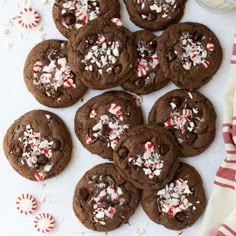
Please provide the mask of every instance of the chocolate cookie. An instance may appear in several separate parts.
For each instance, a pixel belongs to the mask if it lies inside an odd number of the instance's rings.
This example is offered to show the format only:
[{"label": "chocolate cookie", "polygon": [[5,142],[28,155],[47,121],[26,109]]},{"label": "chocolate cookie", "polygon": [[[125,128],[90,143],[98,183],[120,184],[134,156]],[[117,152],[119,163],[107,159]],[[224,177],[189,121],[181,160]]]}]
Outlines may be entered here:
[{"label": "chocolate cookie", "polygon": [[32,180],[39,181],[56,176],[61,173],[71,159],[72,143],[70,135],[63,121],[56,115],[50,112],[42,110],[33,110],[23,115],[12,124],[8,130],[4,138],[3,145],[4,151],[7,158],[14,170],[24,177]]},{"label": "chocolate cookie", "polygon": [[83,96],[87,89],[83,84],[77,75],[73,73],[68,64],[67,59],[67,41],[55,40],[46,40],[36,45],[30,52],[26,60],[24,68],[24,80],[28,89],[39,102],[44,105],[50,107],[59,108],[66,107],[70,106],[75,103]]},{"label": "chocolate cookie", "polygon": [[222,48],[215,34],[206,26],[198,23],[189,22],[187,23],[181,23],[171,26],[160,36],[158,46],[158,53],[161,67],[166,76],[178,87],[186,89],[197,89],[207,83],[216,72],[220,66],[222,61]]},{"label": "chocolate cookie", "polygon": [[163,225],[167,228],[173,230],[181,230],[190,226],[195,223],[202,213],[206,205],[206,199],[201,177],[195,169],[189,165],[181,163],[172,181],[163,188],[158,190],[147,190],[143,191],[142,196],[142,206],[144,210],[150,219],[155,222]]},{"label": "chocolate cookie", "polygon": [[140,104],[137,104],[136,97],[132,95],[125,92],[119,91],[114,91],[112,92],[108,92],[98,96],[94,97],[81,107],[77,110],[74,121],[75,132],[82,145],[92,153],[97,154],[104,158],[112,160],[113,151],[115,148],[120,137],[128,131],[128,129],[143,123],[143,118],[141,109]]},{"label": "chocolate cookie", "polygon": [[81,222],[83,224],[88,228],[97,231],[103,231],[105,232],[113,230],[128,222],[129,219],[133,214],[138,206],[140,199],[140,191],[133,186],[133,185],[122,178],[117,172],[114,165],[106,163],[98,165],[87,171],[78,183],[75,189],[73,200],[73,207],[75,214]]},{"label": "chocolate cookie", "polygon": [[55,0],[53,7],[53,11],[52,12],[54,21],[58,30],[67,38],[69,38],[73,29],[78,29],[80,28],[90,21],[95,19],[100,16],[110,19],[111,18],[120,18],[120,7],[119,0]]},{"label": "chocolate cookie", "polygon": [[178,22],[182,17],[184,13],[185,4],[187,0],[124,0],[126,6],[130,17],[130,19],[133,23],[142,28],[154,31],[161,30],[165,28],[169,25],[173,23]]},{"label": "chocolate cookie", "polygon": [[68,50],[68,54],[69,64],[74,72],[80,74],[83,83],[88,87],[94,89],[104,89],[119,86],[128,79],[128,74],[134,66],[137,58],[137,54],[132,35],[127,29],[122,26],[117,26],[109,20],[98,18],[86,24],[79,32],[75,31],[69,39]]},{"label": "chocolate cookie", "polygon": [[214,108],[211,102],[203,95],[196,91],[180,90],[181,89],[171,91],[159,98],[153,106],[149,114],[149,123],[154,124],[161,125],[172,132],[176,137],[180,145],[181,157],[189,157],[197,155],[201,153],[208,148],[213,141],[215,136],[216,120],[216,113]]},{"label": "chocolate cookie", "polygon": [[113,154],[113,158],[118,171],[121,176],[129,181],[138,188],[143,189],[158,189],[171,181],[178,167],[179,162],[178,159],[179,150],[177,141],[172,134],[161,126],[149,125],[139,126],[132,129],[120,139]]},{"label": "chocolate cookie", "polygon": [[162,88],[169,82],[160,68],[158,56],[157,51],[157,37],[150,31],[143,30],[139,31],[133,33],[135,40],[136,49],[138,54],[138,58],[136,62],[135,69],[135,73],[131,73],[129,79],[121,86],[125,89],[141,95],[150,93]]}]

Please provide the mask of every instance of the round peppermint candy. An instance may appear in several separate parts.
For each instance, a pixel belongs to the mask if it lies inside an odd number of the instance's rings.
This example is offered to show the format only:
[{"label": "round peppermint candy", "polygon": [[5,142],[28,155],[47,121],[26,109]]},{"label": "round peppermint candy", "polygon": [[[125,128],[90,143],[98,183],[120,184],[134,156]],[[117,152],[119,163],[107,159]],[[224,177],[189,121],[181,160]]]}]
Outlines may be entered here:
[{"label": "round peppermint candy", "polygon": [[18,24],[22,27],[27,29],[31,29],[35,27],[39,24],[40,18],[40,16],[38,12],[31,8],[25,8],[19,12],[17,16],[13,18],[13,19],[17,21]]},{"label": "round peppermint candy", "polygon": [[42,213],[38,214],[35,218],[34,222],[34,226],[37,231],[41,233],[45,233],[49,232],[54,228],[55,224],[55,220],[53,216],[51,214],[47,213]]},{"label": "round peppermint candy", "polygon": [[24,193],[17,197],[16,204],[16,209],[22,214],[28,215],[34,213],[36,211],[37,207],[37,202],[35,198],[31,195],[27,193],[28,194],[24,194]]}]

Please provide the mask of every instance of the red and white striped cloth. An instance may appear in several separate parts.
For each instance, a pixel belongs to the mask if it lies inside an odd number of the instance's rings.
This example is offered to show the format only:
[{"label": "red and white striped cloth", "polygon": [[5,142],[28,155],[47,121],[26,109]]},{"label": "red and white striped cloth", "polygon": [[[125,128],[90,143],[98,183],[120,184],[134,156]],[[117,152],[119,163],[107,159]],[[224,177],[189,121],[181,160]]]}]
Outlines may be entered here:
[{"label": "red and white striped cloth", "polygon": [[236,236],[236,34],[234,40],[233,50],[231,62],[229,75],[226,89],[224,95],[223,128],[223,135],[226,151],[226,158],[217,171],[213,189],[208,204],[204,217],[199,236]]}]

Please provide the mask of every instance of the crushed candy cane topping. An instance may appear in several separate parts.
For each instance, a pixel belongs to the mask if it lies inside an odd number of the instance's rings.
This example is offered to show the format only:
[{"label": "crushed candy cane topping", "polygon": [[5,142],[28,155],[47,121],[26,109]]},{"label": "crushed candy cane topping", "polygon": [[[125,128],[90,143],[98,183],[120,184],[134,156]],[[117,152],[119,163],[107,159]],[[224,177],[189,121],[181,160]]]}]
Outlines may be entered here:
[{"label": "crushed candy cane topping", "polygon": [[[157,67],[159,63],[158,57],[156,53],[155,47],[152,49],[148,48],[145,46],[145,42],[141,41],[138,44],[137,50],[138,54],[138,59],[135,66],[137,73],[138,77],[143,78],[145,81],[145,85],[147,85],[152,84],[156,76],[156,73],[152,70],[155,70]],[[152,41],[148,43],[152,46],[152,42],[153,43]]]},{"label": "crushed candy cane topping", "polygon": [[[208,68],[209,64],[209,62],[207,59],[209,54],[215,50],[214,44],[210,42],[204,47],[202,43],[200,41],[194,40],[193,35],[192,35],[188,33],[184,33],[181,37],[180,40],[182,51],[181,55],[177,55],[181,61],[182,65],[185,70],[189,70],[194,66],[201,65],[204,69]],[[177,53],[177,51],[174,52]]]},{"label": "crushed candy cane topping", "polygon": [[[134,0],[141,8],[143,10],[145,9],[141,15],[142,19],[152,21],[156,20],[158,17],[163,18],[167,18],[167,19],[171,18],[171,15],[175,10],[177,6],[177,2],[179,1],[173,0]],[[145,12],[147,12],[146,8],[149,8],[149,12],[147,13]]]},{"label": "crushed candy cane topping", "polygon": [[34,132],[30,125],[26,125],[25,131],[24,131],[23,135],[19,138],[20,146],[23,146],[23,150],[21,158],[21,162],[24,166],[25,162],[31,169],[36,169],[37,173],[35,174],[35,178],[39,180],[43,180],[47,172],[51,171],[52,165],[50,164],[50,160],[53,154],[53,148],[54,140],[50,141],[45,138],[43,138],[39,132]]},{"label": "crushed candy cane topping", "polygon": [[34,85],[43,87],[44,88],[47,95],[49,97],[53,96],[58,89],[59,87],[65,88],[76,87],[75,82],[75,76],[70,68],[68,64],[67,59],[63,52],[64,51],[66,46],[65,43],[61,43],[60,48],[56,49],[57,48],[51,49],[47,52],[46,51],[47,56],[46,61],[47,59],[47,63],[46,66],[44,60],[40,59],[34,63],[33,68],[33,81]]},{"label": "crushed candy cane topping", "polygon": [[171,217],[173,217],[179,212],[185,211],[185,210],[194,205],[188,200],[187,196],[193,193],[189,190],[188,180],[184,180],[180,178],[175,181],[175,183],[171,182],[171,183],[166,185],[166,187],[162,189],[157,192],[158,200],[157,199],[158,208],[161,212],[166,213]]},{"label": "crushed candy cane topping", "polygon": [[155,148],[154,144],[151,142],[146,142],[144,146],[144,153],[142,154],[138,154],[135,159],[135,157],[130,155],[128,157],[128,161],[132,164],[143,168],[144,173],[150,178],[148,179],[153,179],[155,175],[156,176],[159,176],[161,173],[163,166],[164,162],[160,158],[160,156]]},{"label": "crushed candy cane topping", "polygon": [[97,141],[98,139],[107,143],[107,147],[112,147],[110,148],[115,149],[116,146],[119,139],[122,134],[126,133],[128,128],[129,128],[129,124],[126,124],[124,120],[123,112],[123,108],[117,104],[113,103],[112,103],[107,106],[107,110],[109,114],[103,114],[99,116],[98,115],[98,111],[94,109],[92,110],[91,111],[89,117],[92,119],[96,119],[97,123],[94,125],[90,131],[90,132],[91,133],[86,135],[86,142],[87,144],[91,144]]},{"label": "crushed candy cane topping", "polygon": [[74,28],[78,29],[80,28],[88,22],[96,18],[101,14],[101,10],[99,5],[99,1],[95,0],[71,0],[67,1],[63,0],[62,3],[63,1],[61,8],[62,8],[61,13],[61,21],[63,26],[70,29]]},{"label": "crushed candy cane topping", "polygon": [[[91,46],[81,62],[86,65],[85,66],[85,70],[88,71],[93,71],[97,70],[101,76],[104,72],[106,73],[110,73],[114,71],[118,71],[121,69],[116,69],[115,65],[118,61],[118,59],[120,55],[120,46],[118,41],[108,41],[104,35],[98,34],[96,39]],[[87,40],[85,41],[86,45],[88,45],[89,41]]]},{"label": "crushed candy cane topping", "polygon": [[126,199],[122,198],[123,193],[121,188],[116,186],[115,182],[114,181],[111,177],[102,175],[100,176],[93,176],[93,177],[89,182],[89,184],[95,184],[96,188],[96,190],[89,202],[92,205],[93,209],[93,214],[94,220],[102,225],[106,225],[106,218],[113,218],[114,214],[116,213],[116,209],[115,206],[117,205],[121,206],[125,204],[125,200]]},{"label": "crushed candy cane topping", "polygon": [[188,92],[188,97],[190,98],[185,98],[183,101],[182,99],[177,97],[173,97],[169,104],[173,111],[171,112],[170,113],[170,117],[164,122],[164,126],[170,128],[172,128],[180,130],[182,134],[191,133],[196,133],[197,128],[199,123],[205,121],[200,117],[202,116],[199,108],[192,105],[191,104],[192,107],[189,106],[191,100],[193,100],[193,96],[191,92]]}]

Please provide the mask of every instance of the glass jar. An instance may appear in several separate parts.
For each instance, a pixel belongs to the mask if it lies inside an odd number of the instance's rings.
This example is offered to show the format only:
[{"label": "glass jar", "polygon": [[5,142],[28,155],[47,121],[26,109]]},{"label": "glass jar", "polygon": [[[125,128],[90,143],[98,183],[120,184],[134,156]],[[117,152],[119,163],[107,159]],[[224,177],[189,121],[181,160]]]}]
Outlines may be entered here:
[{"label": "glass jar", "polygon": [[199,4],[208,9],[211,10],[218,12],[226,12],[231,11],[236,9],[236,0],[196,0]]}]

